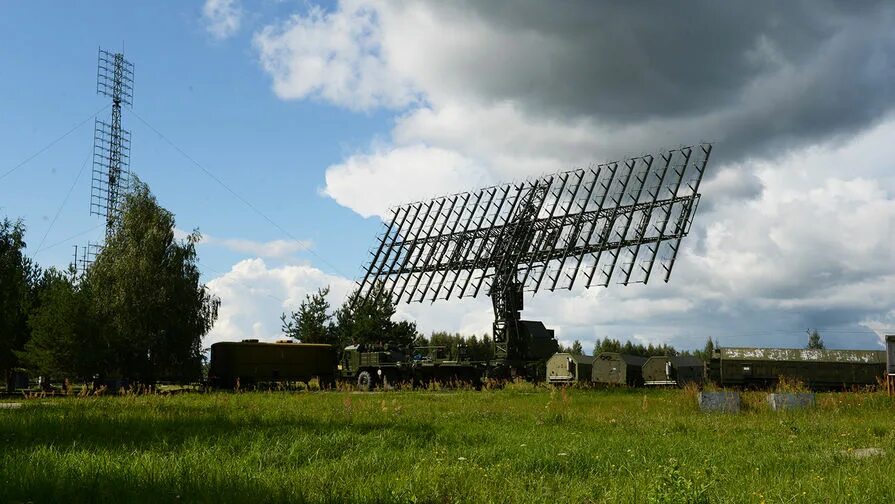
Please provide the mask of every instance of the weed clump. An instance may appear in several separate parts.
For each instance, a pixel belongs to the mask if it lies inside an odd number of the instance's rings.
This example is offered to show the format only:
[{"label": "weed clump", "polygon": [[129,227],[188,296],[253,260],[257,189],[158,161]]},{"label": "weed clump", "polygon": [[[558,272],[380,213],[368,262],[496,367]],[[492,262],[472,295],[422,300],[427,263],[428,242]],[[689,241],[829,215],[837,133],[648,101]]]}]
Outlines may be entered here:
[{"label": "weed clump", "polygon": [[710,500],[708,494],[711,484],[712,470],[707,468],[703,474],[685,474],[680,463],[672,457],[666,465],[661,468],[659,477],[648,496],[647,501],[652,504],[678,504],[682,503],[693,504],[708,504]]},{"label": "weed clump", "polygon": [[809,389],[804,381],[798,378],[781,375],[777,381],[774,391],[778,393],[802,393],[809,392]]}]

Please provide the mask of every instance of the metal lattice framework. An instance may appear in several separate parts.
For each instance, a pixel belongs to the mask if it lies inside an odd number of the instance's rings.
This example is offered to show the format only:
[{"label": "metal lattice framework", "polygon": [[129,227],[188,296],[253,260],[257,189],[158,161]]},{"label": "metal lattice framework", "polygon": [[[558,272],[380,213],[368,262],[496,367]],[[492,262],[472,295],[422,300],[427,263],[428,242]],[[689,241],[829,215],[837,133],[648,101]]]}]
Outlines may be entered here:
[{"label": "metal lattice framework", "polygon": [[97,93],[112,98],[112,111],[110,123],[96,119],[94,137],[93,172],[91,191],[90,213],[105,218],[107,235],[111,232],[120,212],[123,198],[130,185],[130,133],[121,127],[122,105],[132,106],[134,65],[124,58],[123,53],[112,53],[99,49],[97,77]]},{"label": "metal lattice framework", "polygon": [[74,245],[74,259],[72,264],[74,265],[76,273],[79,277],[83,276],[95,260],[101,251],[103,246],[100,244],[89,242],[86,246],[82,246]]},{"label": "metal lattice framework", "polygon": [[711,151],[711,144],[702,144],[551,175],[521,183],[501,185],[394,207],[358,289],[361,296],[388,296],[396,302],[418,302],[476,296],[485,291],[492,299],[495,312],[494,339],[498,358],[513,358],[513,342],[522,305],[522,291],[537,292],[541,290],[572,289],[574,285],[608,286],[617,271],[619,284],[647,283],[656,271],[668,282],[683,238],[687,235],[700,198],[699,188]]}]

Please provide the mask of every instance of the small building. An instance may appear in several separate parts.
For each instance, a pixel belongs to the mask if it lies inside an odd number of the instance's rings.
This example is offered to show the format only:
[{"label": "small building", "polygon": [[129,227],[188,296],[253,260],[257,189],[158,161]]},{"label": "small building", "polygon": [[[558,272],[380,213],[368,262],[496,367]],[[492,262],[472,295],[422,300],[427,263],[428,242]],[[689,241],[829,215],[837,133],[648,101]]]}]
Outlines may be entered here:
[{"label": "small building", "polygon": [[594,357],[583,355],[578,355],[567,353],[555,353],[547,362],[547,381],[554,384],[584,382],[590,382],[592,379],[592,372]]},{"label": "small building", "polygon": [[643,382],[642,368],[647,359],[643,357],[613,352],[602,352],[594,358],[593,365],[592,376],[594,383],[600,383],[635,386],[640,386]]},{"label": "small building", "polygon": [[705,366],[703,361],[693,356],[655,356],[649,358],[643,366],[643,377],[645,385],[664,385],[681,386],[690,382],[698,383],[704,381]]}]

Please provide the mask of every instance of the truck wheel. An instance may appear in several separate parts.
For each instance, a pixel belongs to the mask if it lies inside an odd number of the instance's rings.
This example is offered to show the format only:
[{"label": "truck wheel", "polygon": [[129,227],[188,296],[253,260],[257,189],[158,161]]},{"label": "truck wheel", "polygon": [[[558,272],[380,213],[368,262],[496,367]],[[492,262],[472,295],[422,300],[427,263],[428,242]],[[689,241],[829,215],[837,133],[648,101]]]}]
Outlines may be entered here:
[{"label": "truck wheel", "polygon": [[361,371],[357,377],[357,385],[359,390],[364,391],[368,391],[372,389],[374,385],[374,381],[373,377],[369,371]]}]

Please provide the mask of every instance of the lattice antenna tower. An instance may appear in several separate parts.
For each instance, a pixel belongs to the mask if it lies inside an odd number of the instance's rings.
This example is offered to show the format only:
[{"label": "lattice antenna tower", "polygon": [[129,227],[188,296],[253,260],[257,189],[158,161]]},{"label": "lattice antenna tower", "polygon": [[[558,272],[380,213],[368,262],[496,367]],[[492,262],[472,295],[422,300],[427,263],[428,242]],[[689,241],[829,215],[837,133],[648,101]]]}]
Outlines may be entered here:
[{"label": "lattice antenna tower", "polygon": [[[99,48],[98,54],[96,93],[112,99],[110,121],[96,119],[94,133],[93,165],[91,187],[90,214],[99,216],[105,220],[106,238],[110,236],[114,229],[121,212],[123,201],[131,183],[130,168],[130,132],[122,128],[122,106],[132,106],[134,65],[124,58],[123,53],[112,53]],[[101,250],[102,244],[89,243],[82,247],[75,246],[75,259],[74,263],[79,275],[83,275]]]},{"label": "lattice antenna tower", "polygon": [[392,209],[358,288],[362,299],[385,295],[394,302],[418,302],[477,296],[484,292],[491,298],[494,311],[493,339],[496,359],[511,362],[524,358],[526,344],[520,337],[520,313],[523,307],[523,292],[609,285],[615,274],[618,284],[647,283],[656,272],[668,282],[684,237],[688,234],[700,197],[699,189],[713,146],[702,144],[546,176],[529,182],[501,185],[404,205]]},{"label": "lattice antenna tower", "polygon": [[93,165],[90,212],[105,219],[107,237],[111,234],[119,216],[125,195],[130,187],[130,132],[122,128],[122,106],[132,106],[134,68],[133,64],[126,60],[123,53],[111,53],[100,48],[98,56],[96,93],[112,99],[110,122],[97,119],[95,123]]},{"label": "lattice antenna tower", "polygon": [[90,242],[85,246],[74,245],[73,264],[78,278],[83,277],[87,270],[94,261],[102,248],[102,245]]}]

